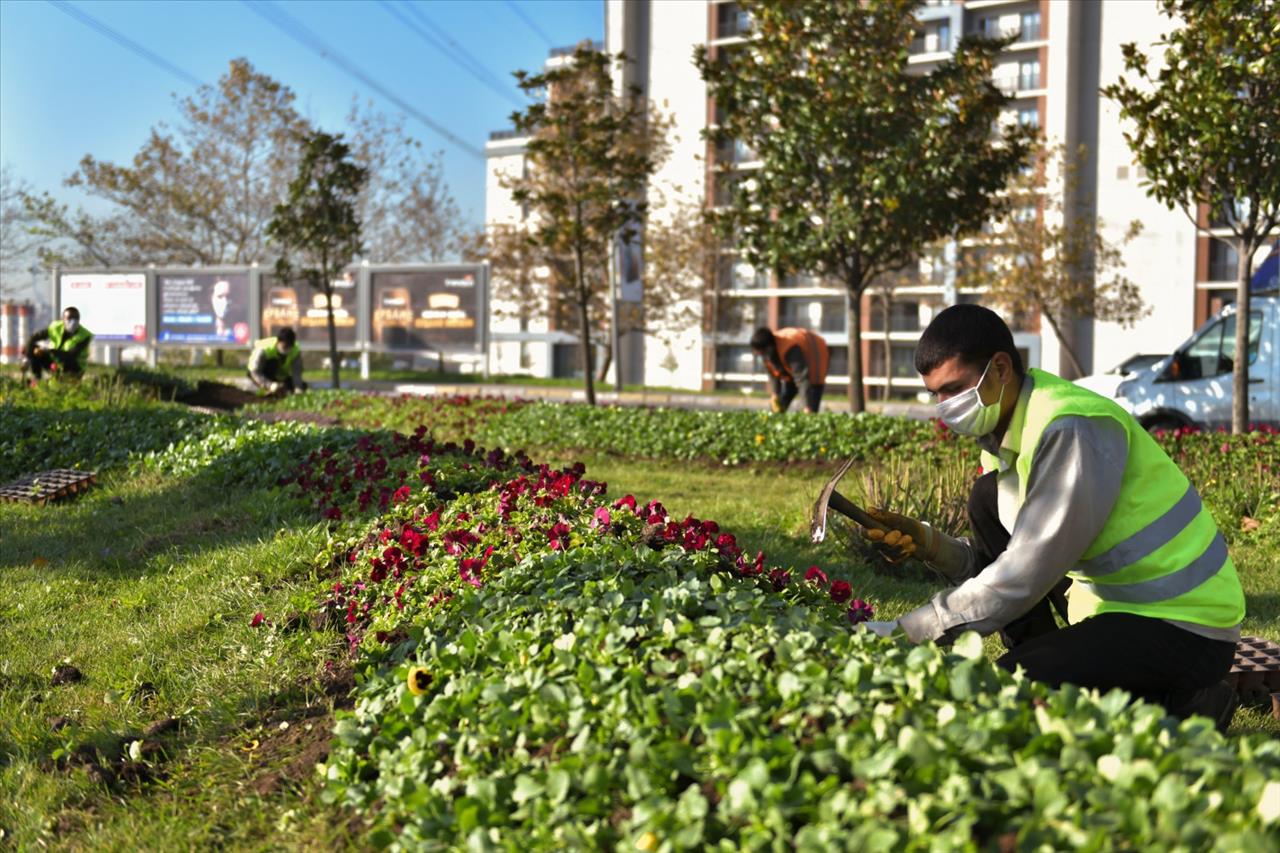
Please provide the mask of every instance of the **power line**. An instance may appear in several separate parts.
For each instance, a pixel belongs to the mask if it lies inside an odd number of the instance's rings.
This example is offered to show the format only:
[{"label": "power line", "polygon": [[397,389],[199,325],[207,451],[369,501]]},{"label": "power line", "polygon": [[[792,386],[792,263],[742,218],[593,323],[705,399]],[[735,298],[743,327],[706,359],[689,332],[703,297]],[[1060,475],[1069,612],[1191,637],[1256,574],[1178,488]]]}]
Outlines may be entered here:
[{"label": "power line", "polygon": [[203,81],[179,67],[159,56],[140,44],[130,39],[83,11],[63,0],[46,0],[53,7],[119,44],[140,57],[187,82],[196,87],[204,86]]},{"label": "power line", "polygon": [[289,14],[268,0],[258,4],[245,0],[240,0],[245,6],[297,42],[319,54],[359,81],[385,98],[470,156],[483,161],[485,156],[482,150],[466,142],[383,86],[341,55]]},{"label": "power line", "polygon": [[554,42],[546,32],[540,28],[536,22],[531,18],[512,0],[505,0],[507,6],[536,34],[544,40],[549,48],[553,48],[556,46]]},{"label": "power line", "polygon": [[[377,0],[378,4],[387,12],[425,41],[430,44],[478,81],[501,96],[521,107],[526,106],[508,91],[485,76],[489,73],[481,66],[469,64],[465,55],[451,51],[451,49],[407,17],[398,9],[385,0]],[[406,10],[418,16],[417,10],[405,3]],[[422,22],[426,25],[435,27],[423,17]]]},{"label": "power line", "polygon": [[[401,4],[418,20],[442,38],[476,69],[500,89],[506,92],[512,92],[513,81],[509,75],[505,77],[495,73],[486,66],[473,52],[461,47],[449,34],[445,29],[427,17],[416,0],[400,0]],[[521,102],[521,106],[528,105]]]}]

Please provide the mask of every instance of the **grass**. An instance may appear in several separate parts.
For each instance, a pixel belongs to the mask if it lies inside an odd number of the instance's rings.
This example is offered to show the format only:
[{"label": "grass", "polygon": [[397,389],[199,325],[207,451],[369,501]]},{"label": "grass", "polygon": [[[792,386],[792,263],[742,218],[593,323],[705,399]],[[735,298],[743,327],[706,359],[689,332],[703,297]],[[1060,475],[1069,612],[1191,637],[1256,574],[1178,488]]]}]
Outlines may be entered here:
[{"label": "grass", "polygon": [[[201,480],[115,474],[76,502],[45,508],[0,504],[0,572],[6,590],[0,607],[0,819],[0,846],[129,849],[339,849],[363,847],[360,817],[321,800],[314,767],[328,741],[332,709],[346,687],[323,666],[344,645],[340,636],[302,626],[250,628],[252,614],[305,614],[321,584],[311,563],[328,535],[307,513],[278,495],[213,487]],[[738,467],[632,460],[595,454],[562,454],[552,461],[586,461],[590,477],[608,481],[610,494],[660,499],[677,518],[687,513],[717,520],[749,550],[764,550],[774,564],[817,565],[852,582],[856,594],[876,604],[878,618],[891,618],[926,600],[937,585],[918,577],[877,574],[835,540],[816,547],[808,541],[808,509],[827,471],[811,465]],[[1249,597],[1247,632],[1280,641],[1280,538],[1272,531],[1237,537],[1232,549]],[[134,741],[148,724],[171,717],[184,723],[178,731],[158,738],[167,752],[154,779],[105,787],[81,767],[56,768],[57,751],[88,743],[107,761]],[[1280,733],[1280,724],[1257,711],[1240,711],[1232,731]],[[68,661],[84,672],[83,681],[54,688],[50,671]],[[60,716],[73,722],[56,733],[50,723]]]}]

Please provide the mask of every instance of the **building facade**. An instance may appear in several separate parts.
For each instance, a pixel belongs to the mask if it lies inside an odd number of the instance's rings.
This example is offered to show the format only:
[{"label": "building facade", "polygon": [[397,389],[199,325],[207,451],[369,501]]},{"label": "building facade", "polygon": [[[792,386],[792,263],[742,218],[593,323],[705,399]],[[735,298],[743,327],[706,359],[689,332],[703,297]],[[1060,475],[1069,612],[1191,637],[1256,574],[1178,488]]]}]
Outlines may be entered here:
[{"label": "building facade", "polygon": [[[948,57],[963,34],[1014,37],[993,72],[993,82],[1011,97],[1004,119],[1039,128],[1048,142],[1088,152],[1067,205],[1100,212],[1107,236],[1117,243],[1132,219],[1144,223],[1143,233],[1124,247],[1125,274],[1139,285],[1150,312],[1132,328],[1080,319],[1064,332],[1087,372],[1108,370],[1137,352],[1168,353],[1234,295],[1235,252],[1217,233],[1200,234],[1180,211],[1169,211],[1149,197],[1123,135],[1117,107],[1097,92],[1123,74],[1122,43],[1135,42],[1148,49],[1171,25],[1154,0],[929,0],[917,9],[918,29],[910,62],[924,72]],[[716,122],[716,109],[693,62],[695,47],[725,50],[750,39],[751,19],[736,0],[606,0],[605,49],[632,57],[628,79],[673,120],[673,153],[651,181],[651,216],[663,216],[663,200],[682,195],[711,208],[729,200],[716,176],[724,166],[744,176],[761,165],[742,143],[714,146],[702,134]],[[830,394],[842,393],[849,380],[844,288],[807,276],[780,277],[751,268],[727,245],[706,280],[703,325],[639,343],[629,363],[644,366],[638,382],[693,389],[761,387],[766,377],[747,342],[758,326],[801,326],[822,333],[831,349]],[[957,289],[956,272],[971,247],[964,241],[933,249],[909,278],[895,287],[889,312],[876,289],[863,296],[862,356],[868,397],[917,396],[924,388],[913,368],[913,351],[921,331],[941,309],[959,302],[983,302],[983,292]],[[1034,317],[1010,317],[1016,342],[1030,365],[1067,374],[1062,342]],[[497,138],[489,141],[488,221],[503,221],[519,214],[495,183],[498,171],[520,167],[520,140]],[[553,352],[573,337],[550,329],[511,331],[494,322],[495,338],[518,333],[542,355],[524,357],[533,372],[561,373]],[[511,355],[494,360],[495,369],[506,370]],[[1202,210],[1202,226],[1213,226],[1213,216]],[[1051,183],[1048,192],[1067,192]]]}]

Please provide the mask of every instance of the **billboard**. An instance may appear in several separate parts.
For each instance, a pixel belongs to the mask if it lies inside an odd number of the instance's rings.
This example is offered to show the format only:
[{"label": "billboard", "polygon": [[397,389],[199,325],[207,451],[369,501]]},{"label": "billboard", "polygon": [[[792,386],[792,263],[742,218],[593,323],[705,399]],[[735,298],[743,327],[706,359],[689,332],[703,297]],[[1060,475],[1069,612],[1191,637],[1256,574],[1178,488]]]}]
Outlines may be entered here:
[{"label": "billboard", "polygon": [[250,294],[248,273],[158,272],[155,277],[158,294],[158,318],[157,341],[161,343],[182,344],[220,344],[237,346],[249,344],[249,322]]},{"label": "billboard", "polygon": [[373,308],[370,343],[373,349],[392,350],[478,350],[482,348],[485,307],[480,265],[460,265],[448,267],[376,270],[371,272],[371,289]]},{"label": "billboard", "polygon": [[59,273],[59,301],[60,311],[72,306],[79,310],[83,326],[93,333],[98,342],[113,341],[143,343],[147,341],[146,273],[112,272],[108,273]]},{"label": "billboard", "polygon": [[[273,275],[263,275],[261,290],[261,328],[264,337],[273,336],[284,327],[293,327],[302,346],[328,347],[327,307],[324,294],[300,279],[286,282]],[[356,272],[348,271],[334,283],[334,316],[337,344],[341,348],[354,348],[358,340],[359,303]]]}]

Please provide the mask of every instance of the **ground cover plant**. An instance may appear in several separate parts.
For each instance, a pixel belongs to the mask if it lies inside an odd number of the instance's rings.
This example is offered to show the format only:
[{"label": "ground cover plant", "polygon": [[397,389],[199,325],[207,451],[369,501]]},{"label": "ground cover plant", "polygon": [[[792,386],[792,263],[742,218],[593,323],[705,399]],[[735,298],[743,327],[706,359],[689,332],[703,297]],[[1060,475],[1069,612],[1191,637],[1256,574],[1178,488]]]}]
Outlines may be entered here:
[{"label": "ground cover plant", "polygon": [[[372,841],[416,847],[423,832],[439,845],[562,847],[576,837],[613,839],[626,846],[676,848],[693,838],[745,846],[782,837],[818,847],[853,846],[854,822],[867,831],[862,847],[904,838],[1058,846],[1125,837],[1186,846],[1271,844],[1275,756],[1255,739],[1172,731],[1158,717],[1010,684],[996,697],[954,698],[956,680],[1002,678],[969,647],[927,652],[849,636],[850,607],[857,596],[891,619],[934,589],[914,578],[872,574],[861,560],[805,541],[806,510],[823,476],[809,467],[688,463],[677,466],[599,454],[525,457],[442,440],[406,417],[398,434],[363,422],[354,404],[340,429],[211,418],[207,443],[189,431],[109,465],[101,488],[54,512],[0,506],[0,563],[9,588],[0,619],[0,647],[19,650],[0,666],[0,830],[21,847],[365,847]],[[1280,638],[1275,525],[1250,526],[1237,517],[1231,547],[1251,597],[1246,632]],[[1272,448],[1182,436],[1195,478],[1219,469],[1236,484]],[[347,660],[358,667],[357,703],[325,760]],[[144,729],[166,716],[183,721],[181,730],[157,737],[165,756],[150,751]],[[48,673],[68,659],[84,671],[84,680],[52,688]],[[99,763],[59,768],[52,755],[80,756],[88,743]],[[1235,731],[1277,731],[1256,714],[1240,713]],[[862,772],[889,747],[900,750],[883,776]],[[599,763],[621,779],[586,782],[588,763]],[[1263,506],[1247,489],[1221,507]],[[95,781],[93,765],[118,773],[113,782]],[[981,728],[987,749],[959,741]],[[1212,509],[1218,486],[1198,481]],[[820,722],[808,721],[810,694]]]}]

